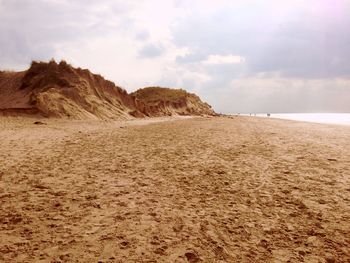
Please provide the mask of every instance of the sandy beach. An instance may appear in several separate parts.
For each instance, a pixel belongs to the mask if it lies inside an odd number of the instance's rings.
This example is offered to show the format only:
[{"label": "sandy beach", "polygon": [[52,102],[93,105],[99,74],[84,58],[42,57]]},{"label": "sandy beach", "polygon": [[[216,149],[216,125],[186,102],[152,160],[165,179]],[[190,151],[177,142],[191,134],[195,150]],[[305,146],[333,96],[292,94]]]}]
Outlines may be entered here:
[{"label": "sandy beach", "polygon": [[44,120],[45,125],[34,125],[35,119],[8,118],[2,117],[0,124],[0,262],[298,262],[350,262],[350,127],[250,117],[165,119],[119,122]]}]

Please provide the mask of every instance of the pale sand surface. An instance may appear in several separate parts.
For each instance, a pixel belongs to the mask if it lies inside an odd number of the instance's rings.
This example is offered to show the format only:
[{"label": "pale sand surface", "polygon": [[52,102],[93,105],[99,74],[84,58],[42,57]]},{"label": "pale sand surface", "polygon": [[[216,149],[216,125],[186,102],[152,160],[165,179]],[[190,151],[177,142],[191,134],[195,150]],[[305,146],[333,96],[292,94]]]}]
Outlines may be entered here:
[{"label": "pale sand surface", "polygon": [[33,119],[0,118],[0,262],[235,262],[350,262],[350,127],[314,124],[272,119],[236,117],[232,118],[196,118],[163,122],[159,120],[115,123],[43,120],[48,125],[33,125]]}]

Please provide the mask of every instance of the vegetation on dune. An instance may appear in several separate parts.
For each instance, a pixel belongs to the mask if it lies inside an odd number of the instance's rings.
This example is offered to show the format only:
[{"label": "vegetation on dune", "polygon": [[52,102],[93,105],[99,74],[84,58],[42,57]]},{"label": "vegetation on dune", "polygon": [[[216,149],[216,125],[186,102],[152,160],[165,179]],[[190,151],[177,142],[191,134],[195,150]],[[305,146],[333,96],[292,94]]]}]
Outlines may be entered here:
[{"label": "vegetation on dune", "polygon": [[16,111],[10,109],[27,108],[35,109],[44,116],[48,117],[52,116],[57,117],[70,117],[79,119],[90,118],[95,118],[106,119],[161,116],[180,115],[199,115],[206,114],[211,115],[214,113],[208,104],[201,101],[199,97],[184,90],[156,87],[150,87],[141,89],[131,94],[116,85],[112,82],[105,79],[100,75],[91,73],[88,69],[75,68],[64,61],[57,63],[54,59],[48,62],[33,61],[29,69],[25,71],[14,74],[4,74],[0,72],[0,108],[6,109],[6,113],[16,114]]},{"label": "vegetation on dune", "polygon": [[143,88],[136,91],[131,94],[132,95],[141,100],[147,103],[152,102],[163,100],[165,101],[176,102],[190,95],[191,94],[182,89],[174,89],[159,87],[145,87],[147,88]]}]

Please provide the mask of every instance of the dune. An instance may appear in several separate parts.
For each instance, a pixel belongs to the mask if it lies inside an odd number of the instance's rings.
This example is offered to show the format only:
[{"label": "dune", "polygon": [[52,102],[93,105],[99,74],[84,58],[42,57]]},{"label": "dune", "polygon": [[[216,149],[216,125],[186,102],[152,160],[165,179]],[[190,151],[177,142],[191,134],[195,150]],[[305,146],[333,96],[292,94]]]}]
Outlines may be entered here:
[{"label": "dune", "polygon": [[[185,115],[214,115],[215,113],[208,104],[204,103],[195,95],[182,90],[177,90],[166,88],[144,89],[128,95],[127,91],[98,75],[91,73],[88,69],[75,68],[63,61],[57,63],[53,60],[48,63],[42,62],[33,62],[28,70],[21,72],[0,72],[0,114],[13,116],[24,115],[29,115],[60,118],[67,117],[74,119],[127,119],[160,116]],[[157,101],[144,100],[146,98],[157,97]],[[172,92],[173,96],[171,101],[167,95]],[[173,94],[179,94],[176,99]],[[162,99],[159,95],[166,96]]]},{"label": "dune", "polygon": [[149,87],[140,89],[130,94],[141,101],[146,105],[146,112],[150,115],[154,116],[175,115],[215,115],[215,113],[209,104],[203,103],[197,95],[189,93],[182,89],[174,89],[158,87]]}]

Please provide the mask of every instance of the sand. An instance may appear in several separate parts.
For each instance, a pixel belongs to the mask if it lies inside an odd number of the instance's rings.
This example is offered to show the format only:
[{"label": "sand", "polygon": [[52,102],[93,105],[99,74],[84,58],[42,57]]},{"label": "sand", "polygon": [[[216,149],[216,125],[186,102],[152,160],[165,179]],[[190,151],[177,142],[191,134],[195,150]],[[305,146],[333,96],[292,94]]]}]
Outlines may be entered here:
[{"label": "sand", "polygon": [[199,116],[208,115],[213,116],[217,115],[209,104],[202,101],[197,95],[189,93],[184,90],[158,87],[151,87],[140,89],[130,94],[125,90],[112,82],[105,79],[100,75],[94,74],[87,69],[75,68],[64,61],[58,63],[52,60],[48,63],[33,61],[29,69],[21,72],[8,72],[0,71],[0,116],[36,116],[74,119],[81,120],[127,120],[145,117],[158,117],[178,115],[194,115]]},{"label": "sand", "polygon": [[222,118],[221,117],[175,120],[161,119],[114,123],[53,120],[40,119],[47,124],[35,125],[33,119],[0,118],[0,262],[328,262],[350,262],[350,127],[248,117]]}]

